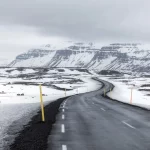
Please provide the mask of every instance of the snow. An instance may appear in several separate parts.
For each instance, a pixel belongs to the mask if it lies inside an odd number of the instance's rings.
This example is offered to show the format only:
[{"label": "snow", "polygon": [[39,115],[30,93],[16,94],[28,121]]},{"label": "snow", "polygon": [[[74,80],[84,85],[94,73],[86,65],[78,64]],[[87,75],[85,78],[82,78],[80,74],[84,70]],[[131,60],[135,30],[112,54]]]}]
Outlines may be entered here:
[{"label": "snow", "polygon": [[90,52],[92,53],[85,51],[86,52],[82,53],[71,54],[70,58],[66,60],[62,60],[60,64],[59,63],[58,67],[65,67],[63,66],[68,67],[80,66],[80,64],[84,64],[82,66],[85,64],[87,64],[94,56],[94,52]]},{"label": "snow", "polygon": [[[28,123],[33,115],[35,115],[37,111],[39,108],[39,104],[37,103],[33,104],[10,104],[4,105],[6,104],[0,104],[0,116],[1,114],[0,121],[0,150],[3,150],[4,148],[8,149],[7,146],[8,142],[13,141],[15,136],[8,136],[7,132],[12,132],[10,131],[9,130],[9,126],[15,121],[21,124],[24,125]],[[15,132],[17,135],[17,132],[22,129],[14,128],[16,131],[12,131]],[[20,118],[24,118],[25,119],[21,119],[21,123],[19,121]],[[29,114],[32,112],[32,115]]]},{"label": "snow", "polygon": [[[61,41],[51,44],[44,45],[41,47],[36,48],[31,50],[26,53],[28,59],[24,58],[20,59],[16,59],[8,66],[19,67],[85,67],[89,69],[102,70],[102,69],[107,70],[107,69],[112,70],[117,70],[122,72],[135,73],[143,68],[143,71],[147,71],[150,61],[149,56],[150,58],[150,52],[149,45],[141,44],[119,44],[120,49],[119,47],[116,51],[116,45],[114,45],[114,50],[112,45],[109,45],[105,46],[105,47],[107,51],[104,52],[102,48],[102,44],[100,43],[96,43],[92,44],[86,43],[80,44],[69,41]],[[78,46],[78,50],[70,48],[70,46]],[[41,55],[41,57],[38,57],[32,52],[37,51],[37,56]],[[144,72],[140,73],[144,75]],[[66,50],[62,52],[61,51],[61,50]],[[67,52],[68,49],[68,54]],[[100,53],[103,52],[102,54]],[[136,71],[131,71],[134,70]]]},{"label": "snow", "polygon": [[[150,91],[139,91],[139,89],[146,89],[150,90],[150,86],[143,87],[142,85],[146,84],[150,84],[150,78],[143,78],[133,77],[127,74],[121,77],[109,76],[102,76],[98,75],[92,70],[90,71],[93,75],[92,75],[87,72],[82,72],[76,69],[60,68],[56,68],[50,69],[42,75],[42,78],[36,78],[40,76],[39,75],[38,69],[24,69],[21,71],[15,68],[0,68],[0,75],[5,77],[0,77],[0,116],[1,114],[0,121],[0,150],[1,150],[13,141],[18,132],[22,129],[23,125],[25,125],[29,122],[33,115],[35,115],[40,108],[39,84],[50,83],[53,85],[59,87],[56,89],[52,86],[42,86],[42,92],[47,96],[43,96],[44,104],[45,105],[59,98],[76,94],[81,93],[97,90],[101,85],[100,83],[92,79],[91,79],[94,75],[101,79],[108,81],[115,85],[115,87],[112,92],[107,93],[108,96],[119,101],[130,104],[131,88],[133,88],[133,94],[132,105],[134,105],[150,109],[150,102],[148,94],[150,94]],[[13,124],[15,121],[18,125],[12,135],[8,134],[10,128]],[[20,77],[15,77],[21,74],[32,75],[32,78],[27,76],[22,78]],[[66,96],[65,94],[65,90],[59,90],[59,88],[70,89],[68,92],[66,89]],[[38,85],[29,85],[25,83],[32,82]],[[14,82],[20,82],[23,84],[14,84]],[[17,94],[22,94],[23,92],[24,96],[17,96]],[[106,63],[112,60],[108,60],[104,63]]]},{"label": "snow", "polygon": [[26,60],[20,60],[22,61],[16,60],[18,61],[15,65],[15,67],[27,67],[28,66],[33,67],[37,67],[37,64],[39,64],[38,67],[40,67],[44,66],[49,63],[49,61],[53,58],[56,53],[56,51],[52,51],[52,52],[45,56],[41,57],[40,56],[35,58],[31,58]]},{"label": "snow", "polygon": [[[39,102],[39,86],[25,85],[5,85],[7,86],[0,85],[1,93],[3,91],[5,92],[2,94],[0,94],[0,103],[2,104],[27,103],[35,103]],[[81,77],[80,79],[86,82],[82,84],[61,84],[57,85],[56,83],[56,86],[63,88],[70,89],[70,85],[72,88],[72,90],[71,91],[67,91],[67,96],[75,94],[77,94],[76,91],[77,87],[80,94],[81,93],[87,92],[87,87],[89,91],[90,91],[94,90],[99,87],[99,85],[95,86],[95,83],[93,84],[94,81],[89,78]],[[43,91],[43,95],[44,94],[48,95],[44,97],[44,101],[49,101],[60,98],[65,96],[65,92],[64,91],[60,91],[49,87],[42,86]],[[24,93],[24,96],[17,96],[17,94],[21,94]]]},{"label": "snow", "polygon": [[146,50],[150,50],[150,44],[141,44],[138,46],[140,50],[144,50],[142,49]]},{"label": "snow", "polygon": [[[125,79],[124,77],[121,79],[113,79],[113,77],[99,77],[102,79],[107,81],[111,83],[115,86],[113,90],[107,94],[110,97],[119,101],[133,105],[145,108],[150,110],[150,97],[147,95],[150,94],[150,91],[143,91],[139,91],[139,89],[148,89],[150,90],[150,87],[143,87],[141,88],[141,85],[146,84],[150,84],[150,79],[148,78],[132,78],[128,76],[125,76]],[[132,102],[131,99],[131,88],[132,90]],[[124,81],[126,80],[129,82],[121,82]]]},{"label": "snow", "polygon": [[[101,85],[100,83],[90,78],[93,76],[85,72],[81,72],[77,70],[72,71],[69,69],[64,69],[64,72],[59,72],[58,69],[52,69],[54,70],[49,70],[43,77],[42,79],[19,78],[7,78],[7,74],[3,79],[1,76],[0,81],[0,134],[0,150],[4,149],[4,146],[7,150],[7,145],[11,143],[14,139],[18,132],[22,129],[23,125],[25,125],[29,122],[32,117],[32,116],[36,114],[40,108],[40,105],[39,86],[37,85],[13,84],[13,82],[25,82],[23,83],[30,82],[40,83],[49,82],[54,82],[56,86],[62,88],[71,89],[70,91],[66,91],[66,96],[69,96],[80,93],[83,93],[99,89]],[[46,105],[52,101],[62,97],[65,97],[65,90],[61,90],[55,89],[52,87],[46,86],[42,86],[42,93],[48,96],[43,96],[44,105]],[[15,77],[17,75],[21,74],[20,71],[16,70],[13,68],[11,73],[10,73],[12,77]],[[27,74],[32,73],[36,75],[35,70],[31,69],[25,69],[21,72]],[[13,127],[14,129],[13,131],[9,131],[9,129],[13,124],[13,122],[15,122],[19,125],[17,127]],[[0,70],[3,76],[9,68],[5,69],[0,69]],[[76,80],[77,79],[82,80],[82,82],[78,82],[72,83],[68,82],[69,81]],[[17,96],[17,94],[22,94],[23,92],[24,96]],[[52,78],[47,78],[48,74]],[[69,79],[64,77],[69,77],[67,76],[71,77]],[[53,74],[54,72],[58,74],[55,75]],[[60,76],[63,78],[56,78]],[[7,84],[10,82],[12,84]],[[64,83],[67,81],[68,83]]]},{"label": "snow", "polygon": [[[96,64],[95,63],[93,67],[92,65],[92,68],[98,68],[99,65],[99,70],[104,70],[102,69],[107,68],[107,65],[111,64],[112,61],[116,59],[116,57],[109,56],[108,58],[101,60],[101,61],[100,65],[98,61]],[[98,66],[95,66],[97,65],[98,63]]]}]

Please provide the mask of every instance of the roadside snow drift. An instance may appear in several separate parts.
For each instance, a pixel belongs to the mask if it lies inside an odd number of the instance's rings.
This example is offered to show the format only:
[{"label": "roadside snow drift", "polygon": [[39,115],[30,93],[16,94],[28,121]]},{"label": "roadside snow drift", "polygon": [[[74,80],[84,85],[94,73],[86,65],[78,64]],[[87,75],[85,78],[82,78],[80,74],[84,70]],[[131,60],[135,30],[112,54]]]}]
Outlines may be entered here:
[{"label": "roadside snow drift", "polygon": [[[8,148],[8,145],[13,142],[14,138],[23,127],[23,125],[26,125],[30,120],[38,111],[40,109],[39,84],[42,84],[42,89],[44,104],[45,105],[59,98],[76,94],[83,93],[91,91],[96,90],[101,86],[99,82],[91,79],[92,75],[88,71],[84,69],[74,70],[76,69],[66,69],[62,68],[52,69],[42,69],[36,68],[32,69],[16,68],[0,68],[0,117],[0,150],[3,150],[4,148]],[[12,131],[8,130],[12,126],[14,122],[17,124],[13,129]],[[65,91],[66,88],[66,93]]]},{"label": "roadside snow drift", "polygon": [[[107,77],[102,76],[99,78],[107,81],[111,83],[115,86],[113,90],[110,92],[106,94],[113,99],[115,99],[119,101],[133,105],[134,105],[145,108],[150,110],[150,78],[143,78],[128,76],[117,77],[113,76],[107,76]],[[132,92],[132,94],[130,93]],[[132,88],[132,91],[131,90]]]}]

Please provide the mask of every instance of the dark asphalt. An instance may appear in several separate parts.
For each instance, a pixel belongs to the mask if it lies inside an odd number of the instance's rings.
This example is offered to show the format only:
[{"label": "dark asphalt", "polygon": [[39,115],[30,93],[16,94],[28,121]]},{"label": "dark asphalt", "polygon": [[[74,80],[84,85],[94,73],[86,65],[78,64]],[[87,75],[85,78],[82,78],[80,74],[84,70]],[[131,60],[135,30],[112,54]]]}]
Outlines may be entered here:
[{"label": "dark asphalt", "polygon": [[[38,112],[31,120],[25,127],[24,125],[24,129],[17,134],[19,135],[15,138],[14,143],[11,144],[9,149],[6,146],[5,150],[42,150],[46,150],[47,148],[47,140],[52,128],[52,124],[55,123],[55,119],[59,109],[60,105],[66,98],[61,98],[57,100],[56,100],[45,106],[45,116],[46,120],[45,123],[41,122],[41,111]],[[13,128],[10,127],[9,132],[15,133],[14,132],[13,130],[17,129],[19,127],[17,124],[13,124],[12,126]],[[11,135],[10,133],[10,137],[11,139]],[[15,127],[15,128],[13,127],[14,125]],[[24,119],[23,117],[22,119]]]},{"label": "dark asphalt", "polygon": [[66,100],[66,104],[64,105],[65,102],[63,102],[58,115],[56,121],[53,125],[51,134],[48,139],[48,150],[150,150],[150,111],[135,107],[115,101],[106,98],[101,96],[105,87],[106,92],[112,88],[112,85],[104,81],[104,86],[101,90],[84,94],[77,95],[71,97]]}]

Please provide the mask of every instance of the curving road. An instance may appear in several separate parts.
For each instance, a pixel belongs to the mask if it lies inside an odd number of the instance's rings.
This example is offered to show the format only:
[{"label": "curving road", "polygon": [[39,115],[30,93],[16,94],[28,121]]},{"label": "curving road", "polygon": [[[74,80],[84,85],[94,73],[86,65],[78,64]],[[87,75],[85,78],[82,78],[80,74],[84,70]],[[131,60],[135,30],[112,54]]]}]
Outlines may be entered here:
[{"label": "curving road", "polygon": [[105,81],[101,81],[104,85],[100,90],[84,94],[73,96],[65,100],[61,106],[60,111],[57,117],[56,123],[53,125],[53,129],[49,137],[48,142],[48,150],[150,150],[150,116],[149,111],[137,107],[133,107],[116,101],[110,100],[106,98],[101,96],[104,90],[109,91],[112,86],[111,84]]}]

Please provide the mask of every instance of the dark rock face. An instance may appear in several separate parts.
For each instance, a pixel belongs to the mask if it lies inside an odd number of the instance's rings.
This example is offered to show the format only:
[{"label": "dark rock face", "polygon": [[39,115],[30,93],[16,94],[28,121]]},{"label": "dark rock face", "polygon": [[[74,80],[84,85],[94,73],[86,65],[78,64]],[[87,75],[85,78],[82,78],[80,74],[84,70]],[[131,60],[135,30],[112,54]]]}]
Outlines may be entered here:
[{"label": "dark rock face", "polygon": [[121,75],[121,73],[117,71],[111,70],[102,70],[97,74],[106,75]]},{"label": "dark rock face", "polygon": [[[114,70],[122,72],[149,72],[150,70],[150,50],[144,50],[141,48],[139,48],[140,44],[132,43],[124,43],[122,44],[118,43],[110,44],[110,45],[99,48],[95,48],[95,47],[92,42],[87,45],[82,44],[84,43],[76,43],[73,45],[71,45],[66,48],[60,49],[54,49],[50,47],[52,46],[48,44],[44,47],[46,48],[38,49],[34,49],[30,50],[26,53],[18,55],[15,60],[8,65],[8,66],[15,67],[65,67],[71,67],[86,68],[100,70]],[[50,49],[48,50],[44,50],[48,48]]]},{"label": "dark rock face", "polygon": [[23,59],[24,60],[37,57],[42,57],[49,54],[50,52],[46,50],[34,49],[33,50],[29,50],[27,53],[21,54],[16,57],[16,59],[21,60]]}]

